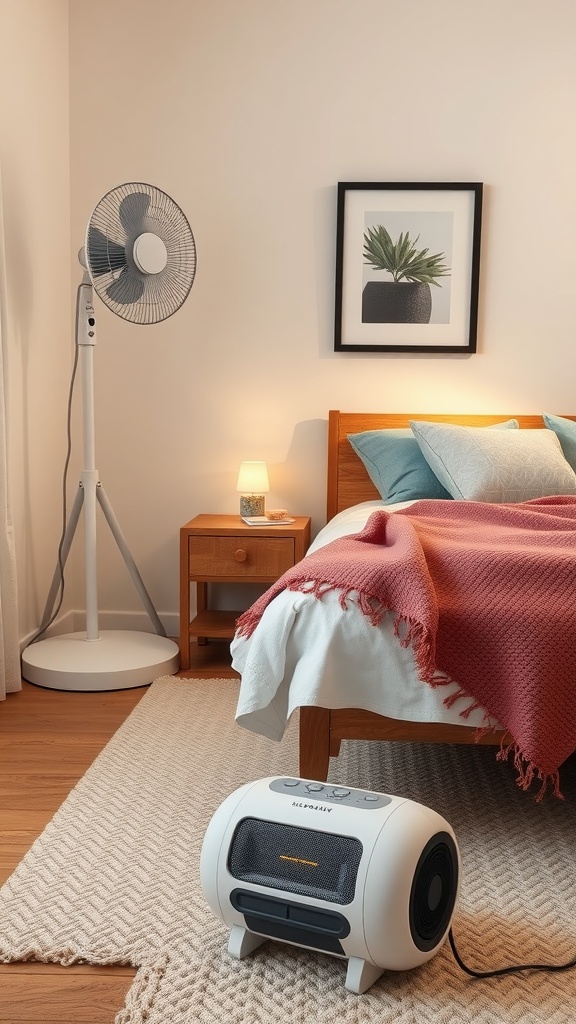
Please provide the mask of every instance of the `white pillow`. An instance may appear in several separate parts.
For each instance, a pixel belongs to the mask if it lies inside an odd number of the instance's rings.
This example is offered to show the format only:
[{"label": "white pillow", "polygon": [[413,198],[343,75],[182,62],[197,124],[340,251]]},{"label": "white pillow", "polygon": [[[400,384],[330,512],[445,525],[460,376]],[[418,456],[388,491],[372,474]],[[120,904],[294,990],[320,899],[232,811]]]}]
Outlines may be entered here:
[{"label": "white pillow", "polygon": [[542,496],[576,494],[576,475],[564,457],[559,441],[552,431],[544,429],[530,429],[490,431],[476,427],[432,423],[425,421],[411,421],[410,426],[428,464],[447,491],[456,499],[472,500],[495,503],[521,502]]}]

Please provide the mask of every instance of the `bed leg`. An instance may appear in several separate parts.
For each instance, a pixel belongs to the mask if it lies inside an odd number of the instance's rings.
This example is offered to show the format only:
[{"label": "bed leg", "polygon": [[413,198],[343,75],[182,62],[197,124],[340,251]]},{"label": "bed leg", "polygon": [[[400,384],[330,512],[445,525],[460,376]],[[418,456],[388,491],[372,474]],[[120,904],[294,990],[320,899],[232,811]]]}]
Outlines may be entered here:
[{"label": "bed leg", "polygon": [[303,706],[300,710],[299,737],[299,770],[301,778],[323,781],[327,780],[329,766],[330,748],[330,711],[324,708]]}]

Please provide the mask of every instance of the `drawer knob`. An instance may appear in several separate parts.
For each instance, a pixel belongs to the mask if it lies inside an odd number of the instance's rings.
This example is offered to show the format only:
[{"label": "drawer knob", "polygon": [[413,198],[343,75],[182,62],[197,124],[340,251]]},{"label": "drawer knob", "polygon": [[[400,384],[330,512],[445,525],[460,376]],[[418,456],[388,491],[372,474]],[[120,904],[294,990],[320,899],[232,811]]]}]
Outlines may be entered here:
[{"label": "drawer knob", "polygon": [[243,562],[247,559],[247,554],[245,550],[240,548],[235,551],[234,557],[237,562]]}]

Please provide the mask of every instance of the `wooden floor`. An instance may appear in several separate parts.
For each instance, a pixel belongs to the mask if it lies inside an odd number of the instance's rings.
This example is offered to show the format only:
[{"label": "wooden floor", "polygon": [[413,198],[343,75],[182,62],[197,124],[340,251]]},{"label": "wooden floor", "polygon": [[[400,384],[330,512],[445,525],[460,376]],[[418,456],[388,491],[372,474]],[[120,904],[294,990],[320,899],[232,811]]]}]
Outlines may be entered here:
[{"label": "wooden floor", "polygon": [[[5,881],[71,790],[144,694],[147,687],[106,693],[75,693],[43,689],[24,682],[22,690],[0,703],[0,885]],[[33,963],[0,965],[0,1024],[113,1024],[135,972],[127,967],[62,966]],[[191,670],[180,674],[189,677],[236,677],[221,646],[208,651],[191,651]]]}]

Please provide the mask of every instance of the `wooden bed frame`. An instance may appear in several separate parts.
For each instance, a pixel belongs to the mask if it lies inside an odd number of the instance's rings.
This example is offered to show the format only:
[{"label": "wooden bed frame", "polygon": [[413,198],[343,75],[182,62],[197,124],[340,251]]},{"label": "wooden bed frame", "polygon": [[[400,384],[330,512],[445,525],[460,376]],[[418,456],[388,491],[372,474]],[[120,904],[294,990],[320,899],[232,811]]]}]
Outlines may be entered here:
[{"label": "wooden bed frame", "polygon": [[[431,723],[416,723],[392,719],[359,709],[327,709],[316,707],[301,707],[299,733],[299,771],[301,777],[326,781],[330,757],[337,757],[342,739],[387,740],[452,743],[501,743],[502,733],[490,733],[477,738],[477,730],[469,726]],[[371,430],[409,427],[409,420],[424,420],[473,426],[486,426],[513,418],[517,419],[521,428],[545,428],[542,417],[509,414],[497,415],[469,415],[345,413],[334,410],[329,412],[328,445],[327,520],[351,505],[380,497],[362,463],[347,439],[348,434]],[[576,416],[566,416],[574,421]]]}]

